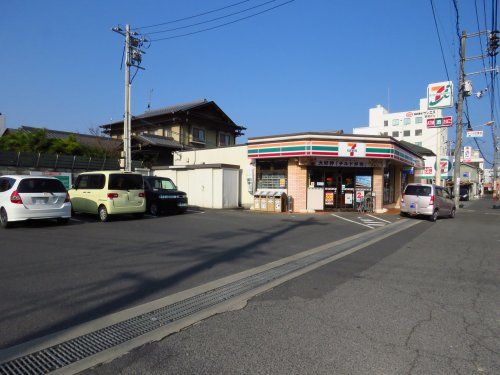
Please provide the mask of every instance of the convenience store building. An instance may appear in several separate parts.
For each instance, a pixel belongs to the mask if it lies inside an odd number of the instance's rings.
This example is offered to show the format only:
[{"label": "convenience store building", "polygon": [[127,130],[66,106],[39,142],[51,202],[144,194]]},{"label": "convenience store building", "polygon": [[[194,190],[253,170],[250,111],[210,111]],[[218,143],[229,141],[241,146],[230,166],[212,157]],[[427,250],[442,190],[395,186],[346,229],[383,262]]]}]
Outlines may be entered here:
[{"label": "convenience store building", "polygon": [[373,197],[375,212],[383,212],[385,208],[398,208],[402,190],[407,183],[413,182],[414,170],[423,166],[423,157],[410,144],[397,141],[393,137],[344,134],[340,132],[309,132],[249,138],[247,146],[248,157],[255,168],[256,189],[267,190],[282,190],[293,198],[293,212],[311,212],[329,210],[355,210],[359,202],[369,195]]}]

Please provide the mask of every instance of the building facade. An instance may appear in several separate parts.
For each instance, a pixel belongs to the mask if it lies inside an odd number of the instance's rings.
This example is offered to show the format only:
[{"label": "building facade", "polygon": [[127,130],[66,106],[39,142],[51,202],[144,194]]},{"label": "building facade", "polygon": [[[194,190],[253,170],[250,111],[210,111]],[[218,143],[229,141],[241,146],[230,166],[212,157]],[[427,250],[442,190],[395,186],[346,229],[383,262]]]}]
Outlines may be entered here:
[{"label": "building facade", "polygon": [[355,210],[358,204],[369,196],[373,199],[376,212],[382,212],[385,207],[398,207],[402,190],[407,183],[413,181],[413,170],[423,165],[423,157],[390,137],[382,136],[351,135],[340,132],[311,132],[252,138],[248,139],[248,157],[255,161],[257,189],[284,189],[293,199],[293,212],[311,212],[327,210]]},{"label": "building facade", "polygon": [[427,104],[427,99],[420,99],[420,104],[419,109],[401,112],[391,113],[381,105],[369,109],[369,123],[368,127],[360,127],[352,129],[354,134],[378,135],[389,136],[398,140],[402,140],[428,149],[437,154],[437,141],[438,133],[440,136],[440,152],[441,156],[447,155],[449,150],[448,139],[448,128],[434,129],[436,128],[427,128],[427,118],[438,118],[443,116],[442,110],[438,109],[429,110]]},{"label": "building facade", "polygon": [[[172,152],[180,150],[214,148],[235,145],[237,137],[242,136],[245,128],[234,123],[231,119],[215,102],[204,99],[196,101],[174,105],[155,110],[150,110],[140,115],[132,117],[131,126],[133,159],[149,159],[153,165],[172,165]],[[103,132],[114,138],[119,139],[123,138],[123,120],[113,123],[101,125]]]}]

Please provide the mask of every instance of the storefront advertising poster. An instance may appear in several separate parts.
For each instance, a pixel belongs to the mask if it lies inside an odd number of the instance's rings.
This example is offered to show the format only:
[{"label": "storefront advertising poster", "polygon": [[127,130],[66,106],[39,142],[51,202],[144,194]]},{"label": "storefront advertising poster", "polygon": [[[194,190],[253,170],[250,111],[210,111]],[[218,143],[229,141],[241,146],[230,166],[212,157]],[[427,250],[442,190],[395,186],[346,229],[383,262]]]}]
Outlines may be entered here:
[{"label": "storefront advertising poster", "polygon": [[333,205],[334,203],[334,192],[332,191],[325,191],[325,205]]},{"label": "storefront advertising poster", "polygon": [[356,176],[356,190],[371,190],[372,188],[372,176]]},{"label": "storefront advertising poster", "polygon": [[351,205],[353,200],[353,194],[349,192],[345,194],[345,204],[347,205]]}]

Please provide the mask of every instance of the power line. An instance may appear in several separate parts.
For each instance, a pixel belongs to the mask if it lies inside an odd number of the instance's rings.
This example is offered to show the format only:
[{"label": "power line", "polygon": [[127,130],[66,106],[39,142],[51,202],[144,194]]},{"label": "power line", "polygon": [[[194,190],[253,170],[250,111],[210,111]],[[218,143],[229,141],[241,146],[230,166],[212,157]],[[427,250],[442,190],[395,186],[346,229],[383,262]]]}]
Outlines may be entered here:
[{"label": "power line", "polygon": [[447,65],[443,49],[443,47],[441,39],[437,21],[434,6],[433,0],[430,0],[430,3],[433,15],[434,22],[437,34],[441,52],[442,57],[444,66],[446,72],[447,80],[450,81]]},{"label": "power line", "polygon": [[235,15],[247,12],[254,9],[264,6],[270,3],[272,3],[277,1],[279,0],[270,0],[263,3],[235,12],[225,15],[214,18],[204,21],[183,26],[167,29],[150,32],[147,34],[149,35],[162,33],[174,31],[188,28],[216,21],[222,19],[234,16]]},{"label": "power line", "polygon": [[174,23],[199,17],[209,14],[213,13],[233,7],[234,7],[241,4],[246,3],[253,0],[243,0],[245,1],[241,1],[234,3],[230,4],[226,6],[197,14],[186,17],[181,18],[156,24],[138,27],[133,29],[136,30],[150,28],[165,25]]},{"label": "power line", "polygon": [[[468,104],[467,97],[465,99],[465,106],[466,108],[465,115],[467,119],[467,130],[472,130],[470,119],[469,110]],[[484,152],[482,150],[476,138],[473,138],[478,149],[484,160],[489,164],[493,165],[493,163],[489,161],[486,157]]]},{"label": "power line", "polygon": [[219,28],[236,23],[237,22],[251,18],[270,11],[288,4],[293,2],[296,0],[290,0],[285,2],[264,10],[235,20],[218,25],[212,27],[199,30],[183,34],[174,35],[172,36],[154,39],[151,40],[152,42],[172,39],[189,36]]}]

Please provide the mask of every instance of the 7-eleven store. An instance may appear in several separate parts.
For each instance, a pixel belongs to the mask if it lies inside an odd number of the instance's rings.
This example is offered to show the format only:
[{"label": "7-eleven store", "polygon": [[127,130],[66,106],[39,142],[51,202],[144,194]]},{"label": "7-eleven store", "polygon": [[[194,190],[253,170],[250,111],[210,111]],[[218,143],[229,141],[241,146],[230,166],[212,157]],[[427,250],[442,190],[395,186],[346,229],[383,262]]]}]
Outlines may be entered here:
[{"label": "7-eleven store", "polygon": [[368,194],[374,196],[375,210],[382,213],[384,207],[399,207],[402,188],[413,179],[413,170],[423,165],[422,157],[393,138],[384,136],[352,135],[333,133],[312,132],[263,137],[256,137],[248,139],[248,157],[255,161],[256,175],[256,187],[260,190],[284,190],[293,200],[293,210],[297,212],[310,212],[326,210],[355,210],[358,203]]}]

